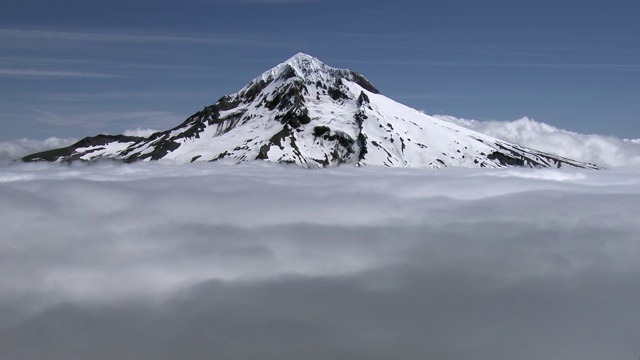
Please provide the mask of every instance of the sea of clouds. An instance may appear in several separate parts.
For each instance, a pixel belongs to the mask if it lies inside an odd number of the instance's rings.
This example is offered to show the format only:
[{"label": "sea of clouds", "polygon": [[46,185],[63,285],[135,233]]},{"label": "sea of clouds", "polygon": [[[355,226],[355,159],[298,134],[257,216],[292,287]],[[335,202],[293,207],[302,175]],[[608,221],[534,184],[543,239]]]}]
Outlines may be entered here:
[{"label": "sea of clouds", "polygon": [[344,167],[313,171],[261,162],[235,166],[223,163],[176,166],[160,163],[72,165],[40,164],[11,164],[0,167],[0,359],[30,359],[392,359],[565,360],[637,359],[640,355],[640,221],[640,170],[631,168],[602,171],[526,169],[398,169]]},{"label": "sea of clouds", "polygon": [[[0,143],[0,359],[30,359],[385,359],[631,359],[639,357],[640,304],[640,141],[574,133],[526,118],[510,122],[482,122],[439,116],[447,120],[514,143],[611,168],[605,171],[542,169],[398,169],[344,167],[313,171],[287,166],[257,162],[238,166],[224,163],[178,166],[162,163],[113,164],[24,164],[14,161],[27,154],[72,144],[78,139],[17,140]],[[126,134],[144,137],[155,130],[135,129]]]}]

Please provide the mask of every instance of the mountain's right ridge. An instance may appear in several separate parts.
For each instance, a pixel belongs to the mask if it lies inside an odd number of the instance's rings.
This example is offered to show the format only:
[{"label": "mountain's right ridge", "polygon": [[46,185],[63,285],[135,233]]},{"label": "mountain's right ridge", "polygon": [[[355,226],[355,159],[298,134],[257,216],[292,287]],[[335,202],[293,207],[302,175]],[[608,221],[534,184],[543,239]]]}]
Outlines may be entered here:
[{"label": "mountain's right ridge", "polygon": [[296,164],[308,168],[315,168],[349,164],[358,166],[375,165],[394,167],[427,167],[436,168],[456,166],[471,167],[559,167],[563,166],[597,169],[596,165],[583,163],[512,144],[424,114],[383,96],[365,77],[352,70],[332,68],[310,55],[300,53],[257,77],[235,94],[223,96],[215,103],[196,113],[174,128],[143,138],[127,137],[120,135],[102,135],[86,138],[72,146],[27,156],[23,161],[92,161],[108,158],[127,162],[157,160],[179,163],[226,160],[237,162],[257,160]]}]

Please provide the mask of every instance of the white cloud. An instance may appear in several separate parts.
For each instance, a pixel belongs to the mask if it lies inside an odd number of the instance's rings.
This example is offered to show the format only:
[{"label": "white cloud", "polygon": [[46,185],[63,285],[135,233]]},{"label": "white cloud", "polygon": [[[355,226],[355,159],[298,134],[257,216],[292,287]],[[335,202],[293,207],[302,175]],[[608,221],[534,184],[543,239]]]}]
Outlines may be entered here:
[{"label": "white cloud", "polygon": [[398,169],[346,167],[316,171],[257,162],[245,165],[195,164],[180,167],[158,163],[73,165],[13,164],[0,170],[0,337],[0,358],[96,359],[119,358],[153,359],[198,358],[235,359],[424,358],[500,360],[549,358],[593,360],[636,357],[640,318],[639,248],[640,173],[635,169],[602,171],[502,169]]},{"label": "white cloud", "polygon": [[581,134],[557,128],[551,125],[525,117],[514,121],[481,121],[462,119],[444,115],[435,115],[437,117],[494,137],[524,146],[581,161],[593,163],[609,168],[622,167],[640,167],[640,139],[631,140],[593,134]]},{"label": "white cloud", "polygon": [[137,127],[139,128],[125,130],[123,134],[127,136],[147,137],[159,131],[159,130],[147,128],[143,128]]},{"label": "white cloud", "polygon": [[30,154],[55,148],[67,146],[77,141],[77,139],[71,138],[62,139],[60,138],[52,137],[44,140],[22,139],[7,141],[0,141],[0,164],[4,164],[9,163],[22,157]]}]

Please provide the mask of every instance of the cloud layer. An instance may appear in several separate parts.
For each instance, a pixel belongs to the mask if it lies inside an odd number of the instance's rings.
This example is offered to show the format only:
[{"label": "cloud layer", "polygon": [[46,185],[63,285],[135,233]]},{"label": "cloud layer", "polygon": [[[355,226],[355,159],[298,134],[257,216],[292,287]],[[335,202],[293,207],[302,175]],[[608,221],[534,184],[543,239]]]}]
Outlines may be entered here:
[{"label": "cloud layer", "polygon": [[30,154],[55,148],[67,146],[77,141],[77,139],[70,138],[64,139],[53,137],[44,140],[20,139],[0,142],[0,166],[14,161],[22,157]]},{"label": "cloud layer", "polygon": [[201,164],[183,168],[159,164],[68,166],[25,164],[4,167],[0,176],[0,357],[10,359],[178,359],[383,359],[590,359],[638,357],[640,325],[639,240],[640,177],[637,171],[484,170],[446,169],[439,171],[368,168],[345,168],[317,171],[258,163],[240,166]]},{"label": "cloud layer", "polygon": [[635,167],[640,166],[640,139],[624,140],[616,137],[591,134],[581,134],[557,128],[551,125],[525,117],[514,121],[481,121],[462,119],[444,115],[435,115],[437,117],[494,137],[539,150],[586,162],[594,163],[608,168],[621,167]]}]

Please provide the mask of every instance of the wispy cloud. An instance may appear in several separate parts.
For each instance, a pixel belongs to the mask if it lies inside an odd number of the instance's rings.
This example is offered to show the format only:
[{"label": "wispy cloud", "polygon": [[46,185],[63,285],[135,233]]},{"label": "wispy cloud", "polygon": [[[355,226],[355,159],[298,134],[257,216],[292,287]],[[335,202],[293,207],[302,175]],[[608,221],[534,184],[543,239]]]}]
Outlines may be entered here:
[{"label": "wispy cloud", "polygon": [[304,3],[323,2],[328,0],[234,0],[232,1],[221,1],[223,2],[230,3],[253,4],[277,4],[282,3],[280,4],[291,3]]},{"label": "wispy cloud", "polygon": [[182,78],[192,77],[203,78],[220,78],[228,74],[228,67],[208,64],[196,64],[188,61],[184,63],[162,63],[162,60],[150,59],[146,62],[140,61],[123,61],[117,58],[100,57],[98,56],[94,59],[75,57],[76,53],[70,52],[68,58],[63,58],[43,56],[0,56],[0,77],[70,77],[77,78],[137,78],[147,76],[177,77]]},{"label": "wispy cloud", "polygon": [[510,93],[512,94],[475,93],[473,94],[465,93],[444,93],[425,93],[403,94],[388,94],[391,98],[399,100],[418,100],[441,99],[476,99],[499,98],[503,98],[526,97],[526,95]]},{"label": "wispy cloud", "polygon": [[238,38],[219,36],[204,36],[182,35],[155,33],[146,33],[126,32],[111,30],[98,31],[92,30],[72,31],[30,29],[0,28],[0,39],[37,40],[62,41],[102,42],[147,43],[199,43],[218,44],[241,43],[252,43],[255,41]]},{"label": "wispy cloud", "polygon": [[93,111],[85,113],[78,113],[77,110],[73,113],[61,114],[34,108],[30,109],[35,113],[33,117],[36,121],[49,125],[56,126],[70,126],[94,130],[121,125],[126,126],[126,128],[139,127],[170,126],[185,118],[185,116],[165,111],[147,111],[97,112]]},{"label": "wispy cloud", "polygon": [[438,62],[426,61],[406,61],[384,60],[346,60],[346,62],[357,64],[377,64],[403,66],[422,66],[445,67],[502,67],[525,68],[569,69],[580,70],[594,70],[617,71],[640,71],[640,64],[626,64],[604,63],[599,64],[579,63],[555,63],[501,62],[452,62],[442,61]]},{"label": "wispy cloud", "polygon": [[[528,89],[521,89],[517,91],[505,92],[505,89],[500,89],[496,87],[497,91],[485,91],[491,89],[491,85],[486,87],[477,87],[473,92],[462,90],[455,92],[427,93],[413,93],[409,94],[405,93],[389,94],[392,99],[413,100],[438,99],[498,99],[521,98],[530,98],[531,94],[525,91]],[[554,92],[550,91],[546,94],[556,98],[579,99],[626,98],[639,98],[640,94],[634,93],[610,93],[606,94],[588,93],[562,92]],[[635,107],[630,108],[635,109]]]},{"label": "wispy cloud", "polygon": [[0,77],[43,77],[48,78],[53,77],[76,78],[118,78],[123,76],[119,75],[95,72],[81,72],[75,71],[53,70],[18,69],[4,68],[0,68]]},{"label": "wispy cloud", "polygon": [[529,44],[525,45],[509,44],[478,44],[472,45],[466,44],[459,44],[455,45],[440,45],[435,48],[438,50],[445,50],[461,52],[476,53],[505,54],[503,55],[524,54],[536,55],[543,54],[547,56],[561,54],[565,56],[568,54],[574,54],[583,56],[587,55],[602,54],[618,54],[627,53],[630,51],[600,46],[585,47],[571,46],[549,46],[533,45]]},{"label": "wispy cloud", "polygon": [[77,66],[97,66],[103,68],[133,68],[142,70],[147,69],[180,70],[193,69],[210,71],[224,69],[224,67],[209,64],[205,65],[188,63],[170,63],[142,62],[124,61],[116,59],[92,58],[74,57],[61,58],[57,57],[41,56],[37,57],[31,56],[0,56],[0,64],[7,66],[14,64],[20,64],[24,66],[37,67],[50,67],[66,65]]},{"label": "wispy cloud", "polygon": [[128,91],[122,91],[118,92],[107,92],[85,93],[38,93],[31,95],[35,98],[43,100],[64,102],[71,101],[86,101],[121,99],[152,99],[156,100],[179,99],[197,99],[199,98],[213,100],[212,96],[200,93],[178,93],[150,92],[140,91],[136,92]]}]

